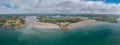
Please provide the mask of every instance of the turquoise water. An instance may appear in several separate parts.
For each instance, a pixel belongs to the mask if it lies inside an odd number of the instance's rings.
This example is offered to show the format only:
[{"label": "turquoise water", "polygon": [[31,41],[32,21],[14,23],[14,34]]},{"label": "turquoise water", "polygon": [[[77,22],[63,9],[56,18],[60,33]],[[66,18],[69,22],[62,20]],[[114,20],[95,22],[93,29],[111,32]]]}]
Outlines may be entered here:
[{"label": "turquoise water", "polygon": [[64,31],[57,29],[43,29],[32,27],[26,27],[23,29],[9,30],[3,29],[5,28],[0,28],[0,45],[120,45],[120,36],[119,38],[120,34],[119,36],[120,32],[119,34],[120,30],[120,26],[117,26],[120,24],[98,24],[94,25],[90,25],[88,26],[75,28]]}]

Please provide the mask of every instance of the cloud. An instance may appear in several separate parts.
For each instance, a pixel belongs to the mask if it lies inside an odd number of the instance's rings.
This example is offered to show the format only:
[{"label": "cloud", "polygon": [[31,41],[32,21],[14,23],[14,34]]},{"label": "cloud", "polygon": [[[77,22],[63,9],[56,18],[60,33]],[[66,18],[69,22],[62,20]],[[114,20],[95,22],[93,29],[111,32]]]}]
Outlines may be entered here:
[{"label": "cloud", "polygon": [[112,3],[111,4],[109,3],[105,3],[101,1],[103,0],[96,1],[86,0],[88,1],[82,0],[33,0],[35,1],[31,0],[2,0],[0,3],[0,13],[2,14],[17,13],[41,13],[39,14],[44,13],[66,13],[81,14],[87,14],[85,13],[92,14],[120,14],[119,11],[120,13],[120,4],[116,4]]}]

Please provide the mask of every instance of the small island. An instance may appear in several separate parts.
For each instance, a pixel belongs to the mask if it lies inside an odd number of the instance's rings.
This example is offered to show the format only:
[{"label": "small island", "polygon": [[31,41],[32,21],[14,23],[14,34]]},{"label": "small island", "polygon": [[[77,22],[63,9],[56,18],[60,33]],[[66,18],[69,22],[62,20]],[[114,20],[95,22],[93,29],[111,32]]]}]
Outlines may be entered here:
[{"label": "small island", "polygon": [[26,17],[20,16],[0,16],[0,26],[3,27],[7,28],[7,29],[20,28],[24,27],[25,23],[25,22],[24,18]]}]

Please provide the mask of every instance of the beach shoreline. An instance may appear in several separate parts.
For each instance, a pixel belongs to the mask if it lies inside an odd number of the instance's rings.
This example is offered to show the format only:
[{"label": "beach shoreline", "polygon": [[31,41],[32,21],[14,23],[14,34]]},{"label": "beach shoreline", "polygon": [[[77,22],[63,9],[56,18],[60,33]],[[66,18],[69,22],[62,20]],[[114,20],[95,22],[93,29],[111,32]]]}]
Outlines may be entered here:
[{"label": "beach shoreline", "polygon": [[[66,27],[69,28],[67,29],[79,27],[83,27],[88,25],[99,24],[100,22],[95,20],[89,19],[87,20],[82,21],[80,22],[72,23]],[[33,21],[30,25],[37,28],[50,29],[56,29],[54,28],[60,29],[60,27],[58,25],[50,23],[46,23],[42,22]]]}]

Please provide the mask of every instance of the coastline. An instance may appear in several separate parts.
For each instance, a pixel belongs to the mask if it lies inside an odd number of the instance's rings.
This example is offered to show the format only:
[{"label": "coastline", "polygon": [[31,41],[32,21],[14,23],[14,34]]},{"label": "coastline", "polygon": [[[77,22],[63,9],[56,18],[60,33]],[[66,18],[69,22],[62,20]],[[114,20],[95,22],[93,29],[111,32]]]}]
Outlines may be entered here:
[{"label": "coastline", "polygon": [[[72,28],[81,27],[94,24],[99,24],[100,22],[95,20],[89,19],[85,20],[80,22],[72,23],[66,27],[69,28],[67,29]],[[54,29],[55,28],[59,29],[60,27],[58,25],[50,23],[47,23],[34,21],[34,22],[31,23],[31,26],[39,28],[50,29]]]},{"label": "coastline", "polygon": [[88,20],[80,21],[82,22],[73,23],[67,26],[67,28],[71,28],[82,27],[95,24],[100,24],[101,22],[95,20],[89,19]]},{"label": "coastline", "polygon": [[45,28],[50,29],[55,28],[59,28],[59,26],[55,24],[49,23],[37,22],[32,22],[30,25],[34,27],[40,28],[44,28],[47,29]]}]

